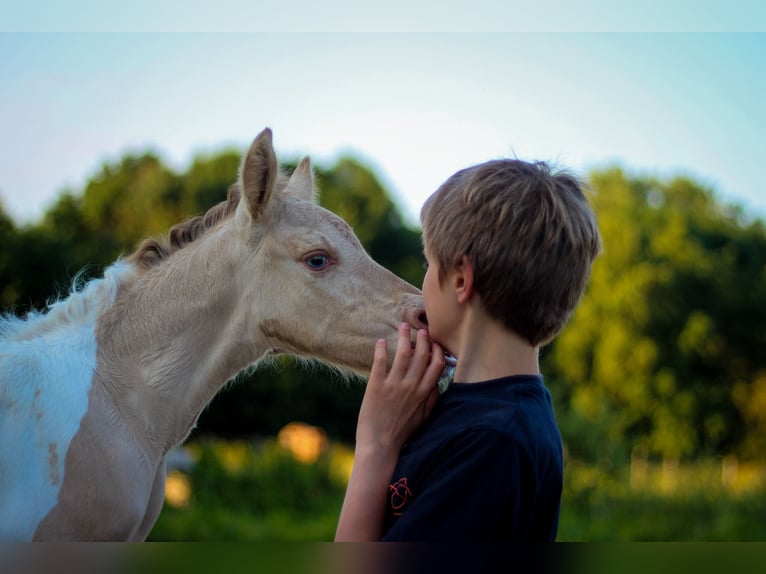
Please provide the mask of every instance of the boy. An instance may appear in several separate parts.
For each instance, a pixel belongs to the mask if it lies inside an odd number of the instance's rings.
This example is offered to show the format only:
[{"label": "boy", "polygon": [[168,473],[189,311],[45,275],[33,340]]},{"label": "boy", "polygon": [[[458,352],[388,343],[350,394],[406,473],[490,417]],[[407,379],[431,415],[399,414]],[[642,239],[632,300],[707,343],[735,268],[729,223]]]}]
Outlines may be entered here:
[{"label": "boy", "polygon": [[[557,533],[563,470],[562,444],[547,388],[543,384],[538,362],[539,347],[553,339],[570,317],[585,288],[592,263],[602,247],[596,221],[578,181],[567,173],[551,171],[547,164],[498,159],[457,172],[427,200],[421,212],[424,252],[428,265],[422,289],[429,329],[418,331],[411,346],[410,326],[402,323],[393,365],[387,373],[385,340],[376,342],[372,370],[359,415],[354,465],[336,533],[336,540],[515,540],[554,541]],[[436,384],[444,365],[444,349],[458,358],[453,382],[440,397]]]}]

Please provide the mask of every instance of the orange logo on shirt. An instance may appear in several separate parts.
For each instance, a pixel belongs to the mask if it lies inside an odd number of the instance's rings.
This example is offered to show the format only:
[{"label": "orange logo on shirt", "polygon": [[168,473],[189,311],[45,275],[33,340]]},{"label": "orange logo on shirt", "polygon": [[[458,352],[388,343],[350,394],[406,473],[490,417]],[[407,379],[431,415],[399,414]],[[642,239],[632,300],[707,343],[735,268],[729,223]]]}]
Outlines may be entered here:
[{"label": "orange logo on shirt", "polygon": [[407,479],[405,476],[389,486],[389,491],[391,492],[390,501],[392,511],[395,516],[400,516],[403,512],[404,507],[412,497],[412,493],[407,483]]}]

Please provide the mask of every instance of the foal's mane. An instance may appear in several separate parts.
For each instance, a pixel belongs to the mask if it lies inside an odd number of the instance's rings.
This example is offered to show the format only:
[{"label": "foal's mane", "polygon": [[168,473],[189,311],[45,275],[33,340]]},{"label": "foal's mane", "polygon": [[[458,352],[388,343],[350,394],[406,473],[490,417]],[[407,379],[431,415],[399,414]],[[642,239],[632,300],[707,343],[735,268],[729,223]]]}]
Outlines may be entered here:
[{"label": "foal's mane", "polygon": [[140,269],[145,270],[156,265],[185,246],[195,241],[207,231],[230,217],[235,212],[240,200],[240,191],[238,183],[230,186],[226,200],[212,207],[203,215],[195,216],[172,227],[169,232],[167,237],[146,239],[128,259]]}]

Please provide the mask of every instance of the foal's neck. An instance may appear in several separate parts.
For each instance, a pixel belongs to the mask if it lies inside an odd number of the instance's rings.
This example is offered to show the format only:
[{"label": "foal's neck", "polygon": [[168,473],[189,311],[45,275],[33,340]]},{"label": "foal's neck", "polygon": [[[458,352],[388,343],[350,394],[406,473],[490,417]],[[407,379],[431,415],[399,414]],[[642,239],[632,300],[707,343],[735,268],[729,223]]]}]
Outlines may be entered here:
[{"label": "foal's neck", "polygon": [[[99,330],[99,364],[106,370],[104,381],[115,398],[119,410],[140,435],[145,436],[148,448],[165,452],[186,438],[204,407],[227,381],[265,352],[257,342],[255,334],[248,329],[247,315],[239,297],[238,270],[242,257],[223,248],[241,245],[235,241],[217,241],[210,237],[179,251],[142,275],[120,295],[110,316],[105,317]],[[213,233],[227,234],[226,228]]]}]

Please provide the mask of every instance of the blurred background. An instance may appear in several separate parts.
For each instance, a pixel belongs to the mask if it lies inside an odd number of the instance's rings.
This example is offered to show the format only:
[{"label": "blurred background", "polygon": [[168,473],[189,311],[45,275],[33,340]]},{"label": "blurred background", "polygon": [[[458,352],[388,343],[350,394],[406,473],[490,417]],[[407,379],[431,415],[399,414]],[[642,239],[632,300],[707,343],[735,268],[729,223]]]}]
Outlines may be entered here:
[{"label": "blurred background", "polygon": [[[417,211],[425,198],[457,168],[502,156],[546,160],[572,168],[588,182],[605,244],[583,301],[563,333],[542,351],[542,369],[553,396],[566,450],[566,471],[559,540],[765,540],[766,508],[766,204],[760,165],[766,151],[765,77],[754,64],[766,57],[766,40],[762,34],[46,34],[1,34],[0,50],[0,310],[22,314],[68,292],[78,270],[90,278],[141,241],[223,200],[249,142],[266,124],[273,128],[277,152],[287,172],[307,153],[314,161],[322,204],[348,220],[374,259],[419,287],[423,273]],[[174,453],[164,509],[151,540],[332,540],[353,457],[353,435],[364,384],[343,381],[323,367],[302,368],[287,357],[227,386],[208,407],[185,447]]]}]

